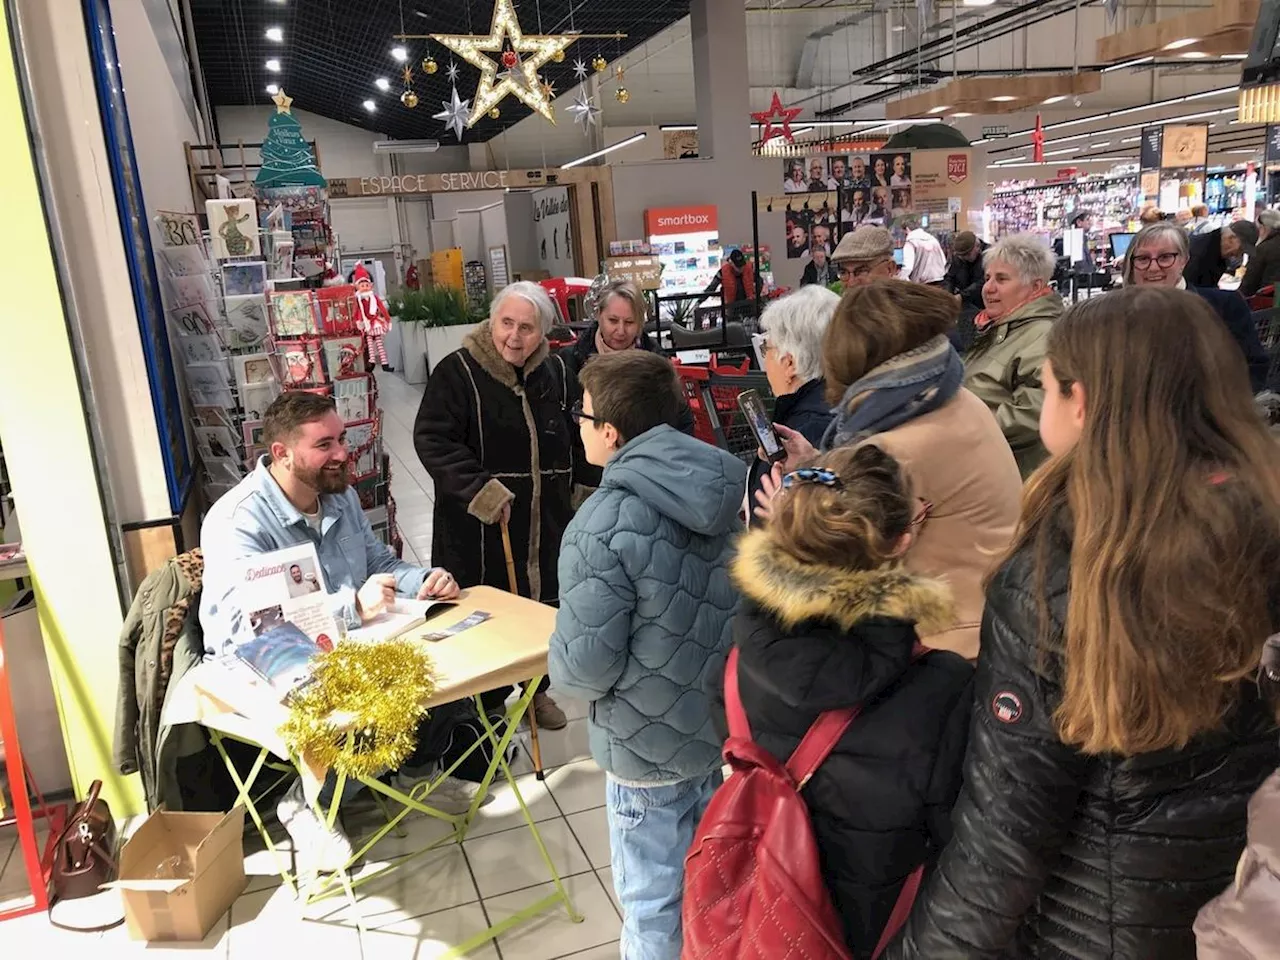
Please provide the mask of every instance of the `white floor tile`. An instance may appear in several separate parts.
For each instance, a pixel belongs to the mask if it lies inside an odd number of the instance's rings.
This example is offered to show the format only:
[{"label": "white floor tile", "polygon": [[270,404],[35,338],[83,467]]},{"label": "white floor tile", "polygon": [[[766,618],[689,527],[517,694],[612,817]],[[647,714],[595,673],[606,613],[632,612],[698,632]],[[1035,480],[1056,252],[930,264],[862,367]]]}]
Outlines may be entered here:
[{"label": "white floor tile", "polygon": [[[431,960],[440,956],[452,947],[487,929],[489,925],[482,907],[477,903],[403,921],[377,931],[371,930],[362,935],[365,957],[371,960]],[[468,957],[483,960],[497,960],[499,954],[490,941],[469,953]]]},{"label": "white floor tile", "polygon": [[[82,956],[97,957],[95,950],[101,941],[102,934],[65,931],[54,927],[49,923],[47,915],[44,911],[0,922],[0,944],[5,947],[4,956],[37,956],[53,958]],[[0,903],[0,910],[6,906]],[[15,946],[20,949],[11,950]]]},{"label": "white floor tile", "polygon": [[573,832],[586,853],[593,868],[605,868],[611,865],[611,851],[606,809],[601,807],[596,809],[570,815],[566,818]]},{"label": "white floor tile", "polygon": [[[532,833],[526,828],[466,841],[464,846],[482,898],[489,898],[548,881],[550,876]],[[563,877],[589,871],[590,864],[564,819],[555,819],[538,824],[539,832],[558,873]]]},{"label": "white floor tile", "polygon": [[605,868],[597,871],[601,881],[608,893],[620,917],[622,916],[622,909],[615,890],[611,868]]},{"label": "white floor tile", "polygon": [[582,719],[572,721],[561,731],[539,731],[539,738],[544,769],[550,769],[589,757],[590,753],[588,738],[587,721]]},{"label": "white floor tile", "polygon": [[94,949],[93,956],[102,958],[131,957],[145,957],[150,960],[177,960],[198,954],[202,958],[224,958],[228,957],[230,940],[228,916],[224,915],[217,921],[203,940],[188,942],[149,942],[132,940],[124,925],[103,933]]},{"label": "white floor tile", "polygon": [[[474,839],[514,828],[526,828],[526,822],[511,786],[504,779],[492,788],[493,800],[478,811],[476,819],[469,828],[467,839]],[[530,773],[516,778],[520,794],[536,823],[560,817],[560,811],[552,797],[546,781],[539,781]]]},{"label": "white floor tile", "polygon": [[[578,911],[585,919],[580,923],[570,921],[563,906],[558,906],[510,931],[499,939],[504,960],[556,960],[574,953],[616,942],[620,934],[621,923],[612,907],[607,894],[593,872],[566,879],[565,885]],[[496,923],[553,892],[555,887],[550,883],[485,901],[492,920]]]},{"label": "white floor tile", "polygon": [[552,792],[562,812],[568,814],[603,806],[606,801],[605,789],[606,775],[593,760],[587,758],[558,768],[547,776],[552,785]]},{"label": "white floor tile", "polygon": [[568,955],[562,960],[618,960],[620,953],[620,942],[614,942]]},{"label": "white floor tile", "polygon": [[240,959],[276,956],[286,949],[290,957],[322,956],[333,957],[359,957],[359,936],[354,925],[313,921],[305,918],[303,904],[285,887],[242,895],[233,905],[230,913],[229,954]]}]

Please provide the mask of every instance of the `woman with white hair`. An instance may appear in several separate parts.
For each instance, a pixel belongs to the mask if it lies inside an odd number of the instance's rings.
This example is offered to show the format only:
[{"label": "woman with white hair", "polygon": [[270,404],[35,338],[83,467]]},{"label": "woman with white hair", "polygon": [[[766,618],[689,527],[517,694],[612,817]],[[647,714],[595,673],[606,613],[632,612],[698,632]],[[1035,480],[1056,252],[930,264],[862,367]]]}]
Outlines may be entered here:
[{"label": "woman with white hair", "polygon": [[1056,265],[1052,251],[1038,237],[1016,233],[997,242],[984,256],[985,278],[982,293],[985,309],[976,317],[976,338],[964,357],[965,386],[988,405],[1004,434],[1024,479],[1049,456],[1039,436],[1039,419],[1044,400],[1044,389],[1041,377],[1048,335],[1053,323],[1065,313],[1060,295],[1048,286]]},{"label": "woman with white hair", "polygon": [[[776,401],[773,417],[774,422],[799,433],[815,447],[819,446],[833,415],[825,396],[825,381],[823,377],[823,343],[827,328],[840,302],[840,296],[822,286],[808,285],[774,301],[763,312],[760,323],[763,340],[762,355],[765,372]],[[769,464],[756,460],[749,475],[747,504],[754,507],[763,477],[769,472]],[[750,511],[753,527],[763,522]]]},{"label": "woman with white hair", "polygon": [[[547,335],[557,314],[547,292],[536,283],[521,280],[501,289],[492,301],[489,318],[464,339],[463,347],[441,360],[428,380],[414,427],[415,450],[435,484],[432,563],[451,570],[461,585],[509,586],[499,522],[508,521],[519,593],[536,600],[554,602],[558,597],[558,557],[562,534],[573,512],[573,485],[584,463],[578,431],[571,425],[569,412],[579,393],[576,378],[560,357],[550,355]],[[564,715],[543,693],[533,702],[539,726],[564,727]]]},{"label": "woman with white hair", "polygon": [[1250,255],[1245,274],[1238,291],[1245,298],[1251,297],[1264,287],[1273,286],[1280,277],[1280,210],[1264,210],[1257,217],[1259,242]]}]

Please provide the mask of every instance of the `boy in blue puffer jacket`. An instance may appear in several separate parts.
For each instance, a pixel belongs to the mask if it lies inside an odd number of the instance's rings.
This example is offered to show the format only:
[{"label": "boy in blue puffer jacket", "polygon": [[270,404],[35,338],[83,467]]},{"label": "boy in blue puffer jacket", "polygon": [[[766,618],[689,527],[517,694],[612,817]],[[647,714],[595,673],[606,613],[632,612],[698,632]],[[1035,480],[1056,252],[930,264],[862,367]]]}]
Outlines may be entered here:
[{"label": "boy in blue puffer jacket", "polygon": [[567,525],[560,552],[560,606],[550,648],[550,677],[557,690],[590,702],[589,734],[593,758],[607,773],[606,795],[614,884],[624,915],[621,948],[622,960],[679,960],[683,861],[699,821],[719,781],[721,739],[714,732],[704,680],[722,667],[737,597],[728,572],[747,467],[728,453],[684,434],[675,427],[684,402],[675,370],[667,360],[643,351],[631,350],[592,358],[580,374],[584,398],[574,411],[589,462],[604,467],[601,485]]}]

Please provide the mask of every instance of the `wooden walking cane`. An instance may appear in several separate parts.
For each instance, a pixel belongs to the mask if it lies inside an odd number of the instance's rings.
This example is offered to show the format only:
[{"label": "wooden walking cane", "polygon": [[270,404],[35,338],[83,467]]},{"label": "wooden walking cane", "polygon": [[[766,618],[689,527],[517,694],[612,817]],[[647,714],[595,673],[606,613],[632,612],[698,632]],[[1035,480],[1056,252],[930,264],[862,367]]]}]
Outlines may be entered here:
[{"label": "wooden walking cane", "polygon": [[[530,732],[530,751],[536,778],[541,781],[545,779],[541,759],[535,706],[531,703],[526,713]],[[507,518],[503,517],[499,521],[509,583],[509,593],[519,596],[514,559]]]}]

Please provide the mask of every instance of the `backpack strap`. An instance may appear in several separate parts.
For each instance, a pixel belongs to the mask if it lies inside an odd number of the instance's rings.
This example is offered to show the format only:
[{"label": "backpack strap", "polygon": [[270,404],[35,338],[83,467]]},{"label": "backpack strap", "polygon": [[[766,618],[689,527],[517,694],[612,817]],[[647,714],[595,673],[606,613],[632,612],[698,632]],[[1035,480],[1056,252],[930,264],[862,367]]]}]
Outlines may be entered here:
[{"label": "backpack strap", "polygon": [[904,882],[889,918],[870,960],[877,960],[905,924],[921,886],[924,869],[923,863],[915,869]]},{"label": "backpack strap", "polygon": [[750,725],[744,708],[741,701],[738,678],[739,650],[736,645],[731,647],[727,657],[724,677],[726,718],[730,737],[751,741]]},{"label": "backpack strap", "polygon": [[861,705],[826,711],[818,716],[786,763],[787,770],[797,785],[797,790],[802,789],[832,751],[861,711]]}]

